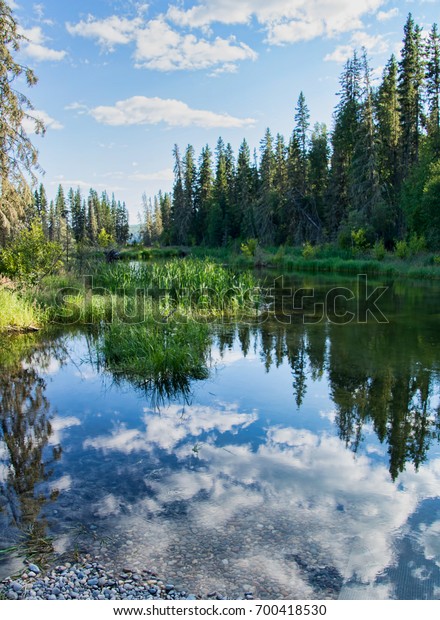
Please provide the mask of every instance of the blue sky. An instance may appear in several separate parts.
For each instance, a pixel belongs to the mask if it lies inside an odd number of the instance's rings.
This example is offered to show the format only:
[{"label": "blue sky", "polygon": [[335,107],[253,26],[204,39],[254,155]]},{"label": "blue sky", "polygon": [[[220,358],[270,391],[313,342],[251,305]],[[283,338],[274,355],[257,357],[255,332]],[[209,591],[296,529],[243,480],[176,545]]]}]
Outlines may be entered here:
[{"label": "blue sky", "polygon": [[44,138],[34,137],[45,175],[42,179],[51,198],[59,185],[80,187],[85,195],[91,186],[99,191],[108,190],[127,203],[132,223],[136,223],[143,192],[149,195],[172,188],[172,148],[175,141],[184,149],[190,142],[198,152],[207,143],[214,147],[219,134],[237,150],[244,136],[257,149],[266,127],[289,136],[293,127],[294,110],[300,91],[304,91],[313,122],[322,121],[331,126],[339,76],[344,62],[354,48],[366,47],[378,76],[391,53],[400,51],[404,21],[409,11],[426,31],[439,19],[438,1],[334,0],[141,0],[9,1],[28,41],[21,46],[20,59],[35,70],[40,82],[29,93],[37,113],[49,127]]}]

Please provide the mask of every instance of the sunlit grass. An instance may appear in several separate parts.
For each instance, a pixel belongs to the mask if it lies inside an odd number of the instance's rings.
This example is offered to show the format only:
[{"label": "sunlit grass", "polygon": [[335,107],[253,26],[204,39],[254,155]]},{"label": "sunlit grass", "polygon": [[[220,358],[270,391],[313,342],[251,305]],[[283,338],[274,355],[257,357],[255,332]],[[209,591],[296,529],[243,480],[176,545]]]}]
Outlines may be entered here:
[{"label": "sunlit grass", "polygon": [[16,292],[0,288],[0,331],[10,330],[11,331],[23,331],[30,328],[39,327],[45,322],[45,316],[40,307],[36,304],[30,302]]}]

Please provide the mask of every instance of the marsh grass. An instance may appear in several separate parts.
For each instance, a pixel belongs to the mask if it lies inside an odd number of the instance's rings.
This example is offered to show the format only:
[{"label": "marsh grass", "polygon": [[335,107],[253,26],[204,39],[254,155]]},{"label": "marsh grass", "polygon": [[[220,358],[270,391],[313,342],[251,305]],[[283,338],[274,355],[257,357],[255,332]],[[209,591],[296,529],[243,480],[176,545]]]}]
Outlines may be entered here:
[{"label": "marsh grass", "polygon": [[191,322],[185,324],[172,322],[160,325],[151,319],[142,325],[127,325],[116,322],[106,327],[101,334],[96,347],[100,366],[112,373],[116,381],[127,380],[142,390],[152,392],[162,399],[180,394],[188,394],[191,382],[208,378],[209,374],[208,364],[210,344],[209,326]]},{"label": "marsh grass", "polygon": [[0,331],[25,331],[32,327],[39,327],[44,323],[46,318],[45,313],[41,308],[39,304],[31,302],[17,292],[0,288]]}]

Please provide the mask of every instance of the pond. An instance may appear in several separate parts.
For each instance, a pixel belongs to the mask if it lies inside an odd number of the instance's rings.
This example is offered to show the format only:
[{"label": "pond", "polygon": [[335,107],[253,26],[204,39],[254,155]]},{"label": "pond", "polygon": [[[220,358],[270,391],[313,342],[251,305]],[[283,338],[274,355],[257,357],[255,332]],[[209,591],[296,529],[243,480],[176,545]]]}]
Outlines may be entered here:
[{"label": "pond", "polygon": [[[440,316],[438,283],[386,281],[369,313],[361,296],[363,280],[295,276],[277,282],[277,302],[254,322],[213,326],[209,379],[192,382],[190,392],[164,399],[102,369],[96,361],[94,336],[86,331],[56,333],[49,337],[24,336],[3,340],[0,361],[0,549],[18,545],[24,554],[50,534],[57,552],[88,549],[118,569],[128,565],[149,568],[176,584],[204,596],[213,590],[228,598],[238,598],[250,590],[259,599],[363,598],[386,599],[440,599]],[[12,554],[0,555],[0,579],[18,568],[21,560]],[[293,302],[281,288],[304,291]],[[378,283],[368,284],[368,296]],[[286,294],[281,310],[278,302]]]}]

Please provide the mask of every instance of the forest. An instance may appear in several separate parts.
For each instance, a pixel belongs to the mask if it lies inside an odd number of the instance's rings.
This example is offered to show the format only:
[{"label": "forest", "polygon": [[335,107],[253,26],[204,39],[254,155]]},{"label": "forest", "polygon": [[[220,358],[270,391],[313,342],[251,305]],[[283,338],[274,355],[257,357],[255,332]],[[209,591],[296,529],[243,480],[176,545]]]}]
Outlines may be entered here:
[{"label": "forest", "polygon": [[225,246],[233,239],[257,238],[262,246],[283,244],[298,245],[305,243],[336,242],[342,247],[350,246],[352,234],[361,231],[366,246],[381,241],[387,249],[392,249],[397,241],[416,236],[421,244],[433,249],[440,247],[440,223],[438,206],[440,198],[440,34],[435,23],[426,38],[410,14],[405,25],[401,60],[392,55],[385,68],[380,83],[376,87],[366,51],[357,52],[346,62],[340,80],[339,101],[334,112],[334,125],[331,131],[322,122],[310,127],[310,114],[304,93],[300,94],[295,110],[293,132],[287,141],[280,133],[274,137],[268,128],[261,142],[259,153],[243,141],[236,156],[231,146],[219,138],[214,152],[207,144],[198,157],[190,144],[183,153],[176,144],[173,151],[175,179],[171,195],[161,193],[151,201],[144,200],[142,223],[144,243]]}]

